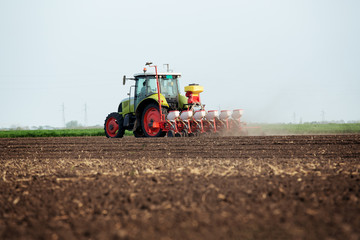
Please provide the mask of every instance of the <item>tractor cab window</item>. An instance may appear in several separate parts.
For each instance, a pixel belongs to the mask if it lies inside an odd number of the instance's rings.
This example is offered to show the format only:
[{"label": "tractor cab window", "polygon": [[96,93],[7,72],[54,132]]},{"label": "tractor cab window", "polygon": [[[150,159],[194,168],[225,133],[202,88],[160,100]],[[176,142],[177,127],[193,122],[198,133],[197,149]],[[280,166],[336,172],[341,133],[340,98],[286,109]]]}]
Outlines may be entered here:
[{"label": "tractor cab window", "polygon": [[152,77],[148,78],[147,84],[148,88],[148,94],[151,95],[157,93],[157,86],[156,79],[155,77]]},{"label": "tractor cab window", "polygon": [[138,103],[145,98],[153,94],[157,93],[157,89],[156,78],[154,77],[139,77],[141,78],[137,78],[136,87],[136,104]]},{"label": "tractor cab window", "polygon": [[160,91],[165,97],[166,98],[176,99],[178,95],[178,90],[177,79],[175,78],[169,78],[163,77],[161,78],[160,79],[160,87],[161,91]]},{"label": "tractor cab window", "polygon": [[140,78],[137,80],[136,87],[136,94],[137,98],[143,99],[146,95],[146,78]]}]

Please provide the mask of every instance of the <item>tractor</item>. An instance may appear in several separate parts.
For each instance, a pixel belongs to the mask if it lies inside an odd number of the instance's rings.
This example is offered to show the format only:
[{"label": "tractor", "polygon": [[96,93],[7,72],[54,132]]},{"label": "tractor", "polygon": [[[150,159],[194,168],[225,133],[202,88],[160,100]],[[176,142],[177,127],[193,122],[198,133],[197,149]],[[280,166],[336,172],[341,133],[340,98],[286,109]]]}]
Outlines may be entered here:
[{"label": "tractor", "polygon": [[[232,111],[226,110],[222,110],[220,114],[218,110],[205,111],[205,106],[201,104],[200,97],[203,87],[196,84],[191,84],[185,87],[186,96],[180,94],[179,80],[182,74],[171,72],[157,72],[157,66],[152,64],[152,62],[147,62],[142,73],[135,74],[133,78],[123,77],[123,85],[130,80],[136,82],[130,88],[127,98],[123,99],[118,107],[118,111],[111,113],[106,117],[104,125],[105,135],[109,138],[122,138],[126,130],[132,131],[135,137],[176,137],[191,136],[214,133],[239,131],[243,128],[243,124],[240,120],[243,110],[239,109]],[[156,72],[148,72],[146,67],[154,67]]]}]

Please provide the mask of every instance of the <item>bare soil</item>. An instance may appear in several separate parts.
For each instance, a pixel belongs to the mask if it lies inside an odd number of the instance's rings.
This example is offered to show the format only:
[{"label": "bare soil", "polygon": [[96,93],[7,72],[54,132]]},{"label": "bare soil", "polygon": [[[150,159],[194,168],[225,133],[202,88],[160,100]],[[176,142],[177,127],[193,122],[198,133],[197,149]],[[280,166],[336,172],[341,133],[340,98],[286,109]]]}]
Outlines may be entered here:
[{"label": "bare soil", "polygon": [[0,139],[0,239],[330,239],[360,239],[360,135],[307,135],[303,136],[273,136],[139,139],[128,137],[121,139],[108,139],[104,137],[34,138]]}]

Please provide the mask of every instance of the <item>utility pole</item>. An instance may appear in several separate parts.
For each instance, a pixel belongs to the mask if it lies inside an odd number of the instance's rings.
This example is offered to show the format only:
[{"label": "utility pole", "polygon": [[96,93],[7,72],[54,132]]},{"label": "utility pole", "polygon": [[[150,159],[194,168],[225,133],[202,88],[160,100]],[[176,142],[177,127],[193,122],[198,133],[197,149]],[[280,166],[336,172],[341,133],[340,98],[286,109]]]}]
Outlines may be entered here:
[{"label": "utility pole", "polygon": [[169,72],[169,64],[164,64],[162,65],[167,66],[167,72]]},{"label": "utility pole", "polygon": [[325,112],[323,109],[321,112],[322,119],[322,123],[326,122],[325,121]]}]

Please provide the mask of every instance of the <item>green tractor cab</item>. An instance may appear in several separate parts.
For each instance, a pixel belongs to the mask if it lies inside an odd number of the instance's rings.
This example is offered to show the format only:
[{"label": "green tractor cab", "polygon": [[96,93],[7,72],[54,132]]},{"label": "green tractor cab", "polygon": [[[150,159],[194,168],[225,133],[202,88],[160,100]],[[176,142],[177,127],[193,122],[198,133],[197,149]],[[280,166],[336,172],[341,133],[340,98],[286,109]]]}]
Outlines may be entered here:
[{"label": "green tractor cab", "polygon": [[[143,73],[135,74],[133,78],[127,78],[124,75],[123,82],[124,86],[129,79],[135,82],[135,85],[130,86],[128,97],[121,101],[118,108],[118,112],[110,113],[107,117],[104,124],[105,133],[108,138],[119,138],[123,137],[125,130],[133,131],[134,137],[158,137],[165,136],[166,132],[159,126],[159,122],[163,121],[162,117],[166,116],[167,112],[174,110],[182,110],[187,108],[188,98],[180,94],[179,81],[181,74],[171,72],[157,73],[157,69],[155,65],[155,73],[148,73],[144,67]],[[162,113],[158,110],[161,108]]]}]

